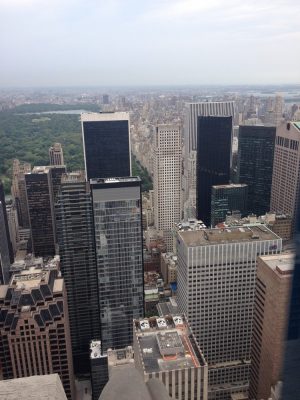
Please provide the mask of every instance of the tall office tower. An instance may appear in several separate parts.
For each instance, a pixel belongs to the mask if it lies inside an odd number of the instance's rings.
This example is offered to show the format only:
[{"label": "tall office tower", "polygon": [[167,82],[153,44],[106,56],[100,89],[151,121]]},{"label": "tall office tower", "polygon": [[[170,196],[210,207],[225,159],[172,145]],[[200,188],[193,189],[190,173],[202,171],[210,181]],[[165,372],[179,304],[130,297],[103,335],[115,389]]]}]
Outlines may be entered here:
[{"label": "tall office tower", "polygon": [[88,185],[85,181],[84,172],[79,171],[66,174],[62,176],[61,191],[57,198],[56,213],[57,240],[59,245],[60,267],[64,278],[68,296],[69,317],[74,369],[75,373],[85,373],[89,371],[89,348],[91,339],[100,337],[100,316],[98,298],[98,289],[95,252],[91,196]]},{"label": "tall office tower", "polygon": [[31,173],[25,175],[26,188],[30,223],[32,246],[35,256],[51,256],[55,254],[55,228],[54,211],[53,196],[51,176],[51,167],[34,167]]},{"label": "tall office tower", "polygon": [[132,344],[132,320],[143,316],[144,312],[143,261],[141,190],[141,180],[136,177],[100,179],[92,179],[90,183],[92,194],[97,265],[102,348],[104,352],[109,348],[123,348]]},{"label": "tall office tower", "polygon": [[274,96],[276,97],[271,97],[267,99],[265,109],[265,115],[264,122],[268,124],[271,124],[277,126],[283,121],[284,101],[282,96],[278,95]]},{"label": "tall office tower", "polygon": [[59,193],[61,185],[61,180],[62,176],[66,173],[66,167],[63,165],[57,166],[59,165],[55,166],[49,166],[51,183],[52,185],[52,194],[53,204],[55,204],[57,200],[57,197]]},{"label": "tall office tower", "polygon": [[203,221],[207,226],[211,226],[211,194],[213,185],[217,185],[228,184],[230,180],[231,158],[232,124],[232,117],[204,117],[200,116],[198,120],[197,175],[196,193],[197,209],[197,219]]},{"label": "tall office tower", "polygon": [[275,127],[251,125],[241,125],[239,131],[239,143],[238,166],[238,176],[239,182],[248,185],[248,214],[253,213],[259,216],[264,214],[270,210],[270,201],[273,165],[276,130]]},{"label": "tall office tower", "polygon": [[49,153],[50,165],[60,165],[58,166],[64,165],[64,161],[62,145],[59,143],[54,143],[49,149]]},{"label": "tall office tower", "polygon": [[268,399],[271,392],[271,387],[275,386],[278,381],[282,379],[282,372],[285,338],[292,277],[294,265],[294,254],[280,254],[282,255],[262,256],[258,257],[257,273],[255,295],[254,313],[251,354],[250,384],[249,391],[249,399]]},{"label": "tall office tower", "polygon": [[300,122],[291,122],[282,124],[277,128],[276,137],[272,182],[270,210],[279,213],[283,213],[291,215],[293,222],[293,229],[296,227],[296,212],[298,204],[300,200],[300,148],[299,144],[300,140]]},{"label": "tall office tower", "polygon": [[114,113],[87,113],[81,115],[84,155],[86,176],[87,180],[101,177],[105,178],[122,177],[131,176],[131,170],[130,146],[129,127],[129,114],[124,112],[116,112]]},{"label": "tall office tower", "polygon": [[38,375],[58,373],[62,381],[65,392],[69,400],[75,400],[73,371],[66,292],[63,279],[59,277],[58,261],[54,259],[38,268],[31,267],[13,275],[8,285],[0,286],[0,361],[2,368],[3,379],[10,379]]},{"label": "tall office tower", "polygon": [[216,185],[212,186],[211,205],[211,224],[214,228],[218,223],[226,221],[226,216],[228,212],[239,211],[242,217],[247,216],[247,200],[248,186],[244,184],[229,184],[227,185]]},{"label": "tall office tower", "polygon": [[16,205],[18,213],[18,221],[20,226],[24,228],[29,228],[30,224],[29,225],[29,220],[28,207],[26,193],[25,174],[31,172],[31,164],[21,162],[17,159],[13,159],[13,167],[12,186],[11,190],[13,199]]},{"label": "tall office tower", "polygon": [[288,322],[285,349],[283,373],[282,372],[283,382],[283,394],[282,399],[287,400],[293,400],[299,398],[300,388],[299,370],[300,368],[300,294],[300,202],[298,198],[298,206],[294,242],[296,246],[296,254],[292,284],[288,317]]},{"label": "tall office tower", "polygon": [[154,147],[154,211],[155,225],[156,229],[162,231],[168,251],[172,251],[173,241],[172,230],[174,223],[178,223],[181,219],[181,162],[182,156],[180,127],[177,125],[159,125],[155,128]]},{"label": "tall office tower", "polygon": [[9,269],[11,264],[9,246],[10,239],[9,234],[10,233],[6,231],[5,220],[6,213],[5,208],[5,204],[3,204],[0,200],[0,284],[7,284],[9,280]]},{"label": "tall office tower", "polygon": [[182,315],[154,318],[134,320],[134,350],[135,366],[141,373],[145,382],[149,381],[153,378],[157,378],[165,385],[169,395],[172,399],[191,400],[207,400],[207,363],[186,318]]},{"label": "tall office tower", "polygon": [[17,243],[18,243],[20,239],[19,234],[19,228],[17,210],[15,204],[8,204],[10,205],[6,205],[6,209],[7,215],[8,224],[10,239],[12,246],[13,254],[15,255],[17,251]]},{"label": "tall office tower", "polygon": [[210,400],[228,400],[233,393],[245,393],[248,388],[250,361],[252,327],[256,271],[257,256],[280,253],[282,246],[282,240],[265,226],[254,226],[247,227],[233,227],[229,229],[212,229],[193,231],[178,231],[177,238],[178,271],[177,276],[177,301],[180,312],[185,314],[189,321],[200,347],[203,351],[209,367],[208,379]]},{"label": "tall office tower", "polygon": [[184,156],[184,180],[183,184],[185,197],[185,207],[184,205],[185,219],[196,217],[196,173],[197,143],[198,121],[198,116],[231,116],[234,120],[235,110],[235,103],[232,101],[224,101],[222,102],[210,102],[190,103],[186,104],[186,111],[184,135],[184,145],[185,149]]},{"label": "tall office tower", "polygon": [[9,254],[11,264],[14,260],[14,255],[11,241],[9,232],[9,228],[7,214],[6,208],[5,195],[4,186],[1,180],[0,181],[0,202],[2,209],[3,219],[4,225],[0,225],[0,229],[4,229],[7,239]]}]

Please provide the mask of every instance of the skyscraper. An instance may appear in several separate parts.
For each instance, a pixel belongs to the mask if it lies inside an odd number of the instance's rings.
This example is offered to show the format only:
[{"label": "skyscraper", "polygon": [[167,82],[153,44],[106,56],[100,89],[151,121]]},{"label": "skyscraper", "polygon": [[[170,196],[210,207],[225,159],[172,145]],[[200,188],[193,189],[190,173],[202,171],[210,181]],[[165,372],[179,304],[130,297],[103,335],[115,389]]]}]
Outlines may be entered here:
[{"label": "skyscraper", "polygon": [[238,178],[239,182],[248,185],[248,214],[253,213],[258,216],[263,215],[270,210],[270,202],[273,166],[276,128],[268,126],[246,125],[241,125],[239,129],[238,172]]},{"label": "skyscraper", "polygon": [[282,376],[283,378],[283,390],[282,399],[287,400],[294,400],[299,396],[300,390],[300,381],[299,377],[300,361],[300,284],[300,202],[298,197],[297,211],[296,214],[297,218],[295,218],[296,224],[295,228],[296,233],[294,239],[296,247],[296,256],[292,284],[289,309],[288,318],[288,322],[285,349],[284,364]]},{"label": "skyscraper", "polygon": [[202,221],[209,227],[211,223],[211,193],[213,185],[229,184],[230,179],[231,157],[232,127],[232,117],[205,117],[199,116],[198,121],[197,158],[197,183],[196,187],[197,197],[197,219]]},{"label": "skyscraper", "polygon": [[278,254],[281,250],[282,240],[265,226],[251,226],[249,227],[233,227],[229,229],[210,229],[194,231],[178,231],[177,238],[178,269],[177,276],[177,301],[180,312],[185,314],[190,322],[192,329],[208,363],[209,371],[208,379],[210,400],[231,399],[231,393],[247,391],[249,378],[252,326],[255,288],[257,255]]},{"label": "skyscraper", "polygon": [[128,113],[122,112],[116,112],[114,113],[86,113],[81,116],[84,156],[86,176],[87,179],[104,177],[102,178],[125,177],[131,175],[130,141],[129,134],[129,117]]},{"label": "skyscraper", "polygon": [[36,375],[43,375],[53,373],[58,373],[62,381],[65,392],[69,400],[75,400],[73,370],[68,317],[68,311],[65,288],[63,279],[59,278],[57,260],[52,260],[47,264],[40,267],[27,269],[13,275],[8,285],[0,286],[0,357],[3,379],[10,379]]},{"label": "skyscraper", "polygon": [[49,153],[50,165],[64,165],[63,149],[60,143],[54,143],[49,149]]},{"label": "skyscraper", "polygon": [[27,197],[31,232],[32,246],[35,256],[51,256],[55,254],[55,226],[54,213],[53,194],[51,176],[51,167],[34,167],[31,173],[25,175]]},{"label": "skyscraper", "polygon": [[29,220],[28,207],[26,193],[25,174],[31,172],[31,164],[27,163],[20,162],[18,159],[14,159],[13,162],[12,186],[11,190],[13,199],[17,208],[19,225],[24,228],[29,228]]},{"label": "skyscraper", "polygon": [[98,298],[98,289],[93,225],[92,206],[91,197],[88,185],[84,177],[84,172],[79,171],[66,174],[62,176],[61,191],[57,198],[56,213],[57,238],[59,247],[60,261],[60,266],[65,282],[68,295],[68,302],[71,339],[75,373],[85,373],[89,371],[89,347],[91,339],[100,337],[100,316]]},{"label": "skyscraper", "polygon": [[181,135],[179,126],[175,125],[160,125],[155,128],[154,149],[154,209],[155,225],[156,229],[163,231],[164,238],[168,251],[172,251],[173,241],[172,230],[174,223],[178,223],[181,219],[181,156],[182,152],[181,147]]},{"label": "skyscraper", "polygon": [[276,136],[273,171],[270,208],[273,212],[289,214],[293,220],[293,226],[295,229],[296,223],[296,218],[297,208],[300,198],[300,148],[299,144],[300,140],[300,122],[290,122],[288,123],[284,123],[277,127]]},{"label": "skyscraper", "polygon": [[184,208],[185,212],[185,218],[196,217],[196,169],[197,147],[198,117],[201,116],[230,116],[234,119],[235,111],[235,103],[232,101],[224,101],[222,102],[210,102],[188,103],[186,105],[186,111],[184,133],[184,145],[185,149],[184,158],[184,196],[185,204]]},{"label": "skyscraper", "polygon": [[294,263],[294,254],[279,254],[281,255],[262,256],[258,257],[257,273],[255,295],[254,315],[252,339],[251,358],[251,368],[249,394],[249,399],[268,399],[271,392],[271,387],[276,385],[278,381],[282,380],[282,373],[286,327],[287,329],[288,309]]},{"label": "skyscraper", "polygon": [[211,207],[211,224],[214,228],[218,223],[226,221],[226,215],[230,212],[235,211],[239,211],[243,218],[247,213],[247,200],[248,186],[244,184],[230,184],[226,185],[216,185],[212,186]]},{"label": "skyscraper", "polygon": [[11,262],[10,263],[9,241],[10,241],[9,234],[6,230],[5,223],[5,216],[4,212],[5,208],[5,203],[4,206],[0,200],[0,284],[7,284],[9,280],[9,270]]},{"label": "skyscraper", "polygon": [[131,344],[133,336],[132,325],[132,319],[144,316],[143,259],[141,191],[141,182],[139,178],[134,177],[122,178],[92,179],[90,183],[92,194],[95,238],[100,311],[101,333],[102,348],[104,352],[109,348],[123,348]]},{"label": "skyscraper", "polygon": [[0,202],[2,209],[3,219],[4,225],[0,225],[0,229],[4,229],[5,234],[7,238],[7,242],[9,254],[9,259],[11,263],[14,261],[14,254],[9,232],[9,228],[7,214],[6,208],[5,195],[4,186],[1,180],[0,181]]}]

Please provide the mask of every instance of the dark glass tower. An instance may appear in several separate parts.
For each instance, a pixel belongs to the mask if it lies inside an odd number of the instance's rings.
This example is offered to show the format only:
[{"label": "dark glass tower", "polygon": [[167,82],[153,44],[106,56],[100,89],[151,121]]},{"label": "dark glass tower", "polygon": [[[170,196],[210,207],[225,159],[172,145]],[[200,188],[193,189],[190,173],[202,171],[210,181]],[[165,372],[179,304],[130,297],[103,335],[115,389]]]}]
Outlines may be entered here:
[{"label": "dark glass tower", "polygon": [[4,226],[3,228],[5,232],[7,238],[9,255],[10,262],[13,263],[14,259],[13,249],[10,237],[9,232],[8,222],[6,209],[5,196],[4,187],[2,182],[0,179],[0,201],[2,205],[3,216],[4,220]]},{"label": "dark glass tower", "polygon": [[236,211],[240,211],[242,217],[244,217],[247,212],[247,193],[248,189],[247,185],[243,184],[229,184],[227,185],[215,185],[212,187],[211,208],[211,224],[214,228],[218,223],[224,222],[226,218],[228,212]]},{"label": "dark glass tower", "polygon": [[25,175],[26,188],[31,232],[32,245],[35,256],[40,257],[53,256],[55,253],[55,226],[54,213],[53,194],[51,176],[51,167],[34,167],[31,173]]},{"label": "dark glass tower", "polygon": [[93,222],[91,197],[88,185],[85,181],[83,172],[74,172],[62,176],[61,191],[57,198],[56,215],[57,237],[59,246],[60,262],[60,267],[66,284],[69,313],[70,328],[74,369],[75,373],[87,373],[89,369],[89,346],[92,339],[100,337],[100,316],[98,298],[98,289],[94,240]]},{"label": "dark glass tower", "polygon": [[197,161],[196,194],[197,218],[203,221],[207,226],[211,226],[211,193],[213,185],[228,184],[230,179],[231,155],[232,127],[232,117],[208,117],[198,116]]},{"label": "dark glass tower", "polygon": [[126,178],[104,179],[95,179],[90,182],[92,194],[98,281],[101,328],[101,340],[102,350],[105,351],[109,348],[123,348],[132,344],[133,340],[132,320],[138,316],[142,317],[144,312],[143,263],[141,192],[141,182],[139,178],[133,177]]},{"label": "dark glass tower", "polygon": [[296,255],[291,296],[289,318],[286,342],[285,358],[283,372],[283,392],[282,399],[287,400],[295,400],[299,398],[300,388],[299,369],[300,371],[300,204],[298,204],[298,216],[296,226],[295,242],[296,248]]},{"label": "dark glass tower", "polygon": [[82,114],[81,118],[82,126],[83,144],[86,176],[87,180],[103,177],[107,178],[116,177],[125,177],[131,175],[130,147],[129,130],[129,117],[127,113],[123,112],[118,112],[114,113],[94,113]]},{"label": "dark glass tower", "polygon": [[238,179],[240,183],[244,183],[248,185],[248,214],[253,213],[259,216],[264,214],[270,211],[270,203],[273,165],[276,131],[276,127],[268,126],[251,126],[244,125],[239,127],[239,139],[238,162]]}]

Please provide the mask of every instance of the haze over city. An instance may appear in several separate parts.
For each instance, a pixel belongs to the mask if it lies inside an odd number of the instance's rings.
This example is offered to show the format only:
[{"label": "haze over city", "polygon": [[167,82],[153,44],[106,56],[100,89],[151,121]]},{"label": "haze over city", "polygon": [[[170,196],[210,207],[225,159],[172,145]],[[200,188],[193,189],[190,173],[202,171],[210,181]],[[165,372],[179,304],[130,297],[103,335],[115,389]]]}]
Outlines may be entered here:
[{"label": "haze over city", "polygon": [[123,1],[117,0],[100,1],[66,0],[0,0],[0,49],[2,56],[0,68],[0,87],[48,86],[135,85],[236,84],[278,84],[299,83],[299,69],[300,55],[295,49],[300,37],[299,23],[300,3],[295,0],[266,0],[246,2],[239,0],[220,1],[186,0]]}]

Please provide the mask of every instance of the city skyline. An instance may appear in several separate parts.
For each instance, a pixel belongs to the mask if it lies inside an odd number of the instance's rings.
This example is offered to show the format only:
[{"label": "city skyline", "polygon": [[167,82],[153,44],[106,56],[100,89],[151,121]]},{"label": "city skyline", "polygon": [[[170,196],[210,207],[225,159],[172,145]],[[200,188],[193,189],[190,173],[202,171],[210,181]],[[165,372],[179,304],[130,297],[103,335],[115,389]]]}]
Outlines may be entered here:
[{"label": "city skyline", "polygon": [[0,0],[0,27],[1,37],[7,39],[0,42],[0,51],[4,55],[0,70],[0,87],[22,86],[118,85],[169,84],[195,84],[288,83],[299,82],[298,64],[300,60],[294,45],[300,37],[297,17],[300,7],[296,0],[289,0],[285,2],[265,0],[245,3],[239,0],[230,0],[224,5],[218,0],[213,0],[208,4],[198,0],[178,0],[170,3],[164,0],[156,0],[150,3],[146,2],[111,0],[107,2],[91,0],[87,4],[80,0],[51,1],[45,0]]}]

